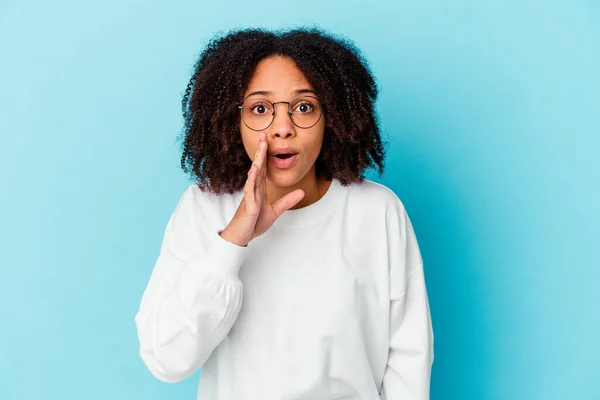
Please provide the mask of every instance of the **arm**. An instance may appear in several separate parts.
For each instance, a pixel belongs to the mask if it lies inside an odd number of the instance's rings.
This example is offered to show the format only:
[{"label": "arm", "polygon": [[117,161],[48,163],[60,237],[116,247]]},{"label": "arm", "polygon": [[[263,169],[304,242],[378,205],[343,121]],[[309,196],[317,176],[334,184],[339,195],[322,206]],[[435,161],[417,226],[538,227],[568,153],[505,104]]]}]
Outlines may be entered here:
[{"label": "arm", "polygon": [[242,301],[242,285],[238,278],[238,271],[248,248],[233,244],[223,239],[217,230],[201,232],[194,226],[210,226],[208,205],[196,204],[203,197],[195,195],[190,186],[182,196],[167,225],[159,254],[135,319],[140,346],[140,356],[153,375],[161,381],[170,382],[181,381],[196,372],[205,362],[212,352],[227,335],[237,317]]},{"label": "arm", "polygon": [[434,338],[421,256],[411,222],[403,207],[397,208],[397,215],[389,226],[400,234],[396,239],[394,234],[389,235],[398,243],[390,253],[390,336],[388,360],[383,379],[382,400],[428,400],[430,392],[430,378],[434,357],[433,344]]}]

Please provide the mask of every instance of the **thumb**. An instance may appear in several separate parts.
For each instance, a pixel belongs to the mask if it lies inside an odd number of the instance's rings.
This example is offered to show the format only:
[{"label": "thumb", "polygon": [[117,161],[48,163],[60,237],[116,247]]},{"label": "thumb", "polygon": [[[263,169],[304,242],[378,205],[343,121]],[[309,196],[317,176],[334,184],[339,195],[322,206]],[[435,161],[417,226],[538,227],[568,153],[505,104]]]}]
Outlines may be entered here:
[{"label": "thumb", "polygon": [[278,217],[286,211],[295,205],[305,197],[305,193],[301,188],[289,193],[278,200],[272,204],[273,209],[277,217]]}]

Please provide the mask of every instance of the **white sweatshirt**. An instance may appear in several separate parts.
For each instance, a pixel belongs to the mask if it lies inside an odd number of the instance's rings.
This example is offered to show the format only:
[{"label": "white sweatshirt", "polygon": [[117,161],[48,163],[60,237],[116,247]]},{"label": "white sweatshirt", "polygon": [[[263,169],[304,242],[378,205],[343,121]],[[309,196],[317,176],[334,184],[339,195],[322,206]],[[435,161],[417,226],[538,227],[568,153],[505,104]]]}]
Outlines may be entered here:
[{"label": "white sweatshirt", "polygon": [[430,375],[433,362],[433,334],[421,255],[411,223],[400,200],[390,189],[369,180],[346,187],[335,179],[321,200],[306,207],[285,212],[266,233],[242,248],[218,236],[231,219],[242,197],[242,191],[232,195],[217,195],[201,192],[194,183],[184,192],[167,225],[159,255],[135,318],[142,359],[155,377],[166,382],[182,381],[202,367],[197,400],[305,400],[352,399],[423,400],[429,398]]}]

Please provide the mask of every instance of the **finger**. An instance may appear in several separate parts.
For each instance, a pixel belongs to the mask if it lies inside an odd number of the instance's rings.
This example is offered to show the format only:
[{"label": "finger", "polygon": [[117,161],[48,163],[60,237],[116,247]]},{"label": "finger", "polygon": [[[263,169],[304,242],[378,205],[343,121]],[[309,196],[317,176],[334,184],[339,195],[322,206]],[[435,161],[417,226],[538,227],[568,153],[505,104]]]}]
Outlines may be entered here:
[{"label": "finger", "polygon": [[259,135],[259,139],[256,152],[255,153],[253,161],[256,164],[259,159],[259,153],[260,155],[261,146],[260,133]]},{"label": "finger", "polygon": [[260,171],[263,162],[264,156],[263,157],[264,150],[263,146],[265,145],[264,140],[262,140],[262,131],[259,135],[259,140],[257,149],[254,160],[253,162],[258,166]]},{"label": "finger", "polygon": [[274,211],[277,216],[278,217],[286,211],[295,205],[305,197],[305,193],[302,189],[298,189],[290,193],[289,193],[281,198],[272,205]]},{"label": "finger", "polygon": [[[259,194],[257,198],[261,203],[261,206],[266,204],[267,203],[266,184],[266,180],[264,172],[262,177],[261,175],[260,181],[256,184],[260,185],[258,187],[258,192]],[[266,168],[266,165],[263,169],[263,172]]]},{"label": "finger", "polygon": [[257,194],[257,188],[260,183],[261,175],[260,167],[261,163],[261,158],[262,142],[260,139],[260,135],[259,137],[259,141],[257,147],[256,153],[253,162],[253,167],[257,169],[257,174],[254,186],[253,185],[253,189],[256,197]]},{"label": "finger", "polygon": [[244,192],[244,196],[248,202],[253,206],[256,202],[255,193],[255,189],[258,172],[258,167],[253,163],[248,173],[248,177],[245,185],[243,190]]},{"label": "finger", "polygon": [[265,183],[264,177],[265,178],[266,163],[265,161],[267,153],[268,145],[266,141],[266,136],[262,130],[259,135],[259,147],[257,151],[257,157],[255,163],[258,167],[258,175],[255,188],[257,201],[264,201],[265,195],[264,196],[265,189],[264,187]]},{"label": "finger", "polygon": [[268,161],[268,143],[266,139],[266,134],[262,131],[263,137],[264,146],[263,161],[262,170],[263,174],[262,176],[263,180],[265,179],[267,175]]},{"label": "finger", "polygon": [[259,162],[257,162],[257,163],[261,169],[261,172],[266,163],[266,159],[268,150],[268,144],[266,141],[266,136],[264,132],[265,131],[261,131],[259,135],[259,153],[258,158],[259,156]]}]

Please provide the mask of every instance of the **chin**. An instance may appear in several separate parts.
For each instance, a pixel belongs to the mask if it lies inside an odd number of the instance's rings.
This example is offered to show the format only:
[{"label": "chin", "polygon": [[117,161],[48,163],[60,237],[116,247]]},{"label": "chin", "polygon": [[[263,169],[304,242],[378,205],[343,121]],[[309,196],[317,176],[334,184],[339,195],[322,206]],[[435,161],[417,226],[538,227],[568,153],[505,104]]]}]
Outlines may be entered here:
[{"label": "chin", "polygon": [[277,171],[267,173],[267,178],[270,183],[274,186],[279,188],[283,188],[292,187],[298,184],[302,180],[303,176],[299,176],[298,172],[291,170],[279,171],[281,170],[275,170]]}]

